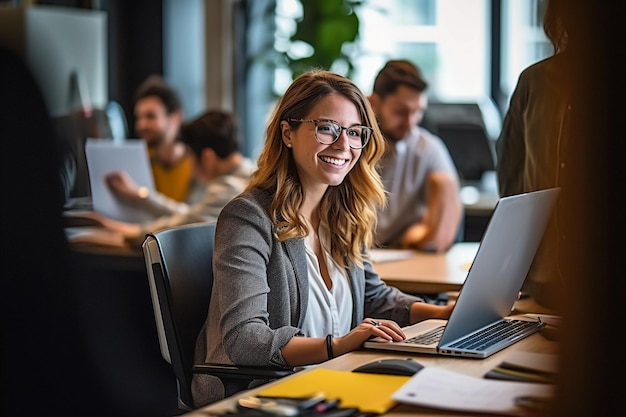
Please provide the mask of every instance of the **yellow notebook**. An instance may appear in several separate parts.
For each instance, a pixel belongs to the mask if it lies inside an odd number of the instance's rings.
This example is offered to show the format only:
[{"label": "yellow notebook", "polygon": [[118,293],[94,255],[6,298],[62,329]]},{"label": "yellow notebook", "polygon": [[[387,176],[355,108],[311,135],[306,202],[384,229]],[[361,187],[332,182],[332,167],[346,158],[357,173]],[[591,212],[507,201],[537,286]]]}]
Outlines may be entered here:
[{"label": "yellow notebook", "polygon": [[297,398],[310,397],[322,392],[328,400],[339,399],[341,408],[357,407],[362,413],[373,413],[382,414],[392,408],[396,403],[391,397],[393,393],[408,381],[411,377],[405,376],[359,373],[347,371],[339,371],[320,368],[315,368],[279,381],[270,387],[261,390],[257,395],[265,397]]}]

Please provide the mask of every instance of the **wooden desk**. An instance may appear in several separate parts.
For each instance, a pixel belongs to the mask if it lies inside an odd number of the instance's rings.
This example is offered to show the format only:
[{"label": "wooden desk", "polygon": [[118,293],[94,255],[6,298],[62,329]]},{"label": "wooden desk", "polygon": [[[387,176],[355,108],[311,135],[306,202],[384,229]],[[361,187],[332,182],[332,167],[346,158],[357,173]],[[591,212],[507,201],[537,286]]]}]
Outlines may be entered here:
[{"label": "wooden desk", "polygon": [[[318,365],[323,368],[345,371],[349,371],[363,364],[376,360],[393,357],[400,358],[411,357],[426,366],[436,366],[467,375],[481,377],[500,362],[514,350],[533,352],[552,353],[557,353],[557,343],[549,341],[540,334],[535,334],[486,359],[476,359],[447,357],[423,354],[410,355],[370,350],[355,351]],[[261,389],[257,388],[252,390],[246,391],[184,415],[188,417],[205,417],[233,410],[238,399],[254,394]],[[452,416],[477,415],[457,412],[451,412],[407,405],[398,404],[384,416],[438,416]],[[270,385],[263,385],[264,389]]]},{"label": "wooden desk", "polygon": [[126,242],[121,234],[113,232],[101,227],[99,223],[86,217],[81,217],[82,213],[89,210],[70,209],[64,213],[65,233],[74,254],[85,264],[99,268],[117,271],[128,271],[145,273],[145,263],[141,247],[133,247]]},{"label": "wooden desk", "polygon": [[450,291],[458,291],[462,287],[469,269],[478,249],[479,243],[475,242],[461,242],[455,244],[447,253],[429,253],[416,251],[410,259],[374,263],[374,268],[386,283],[408,293],[419,294],[433,294]]}]

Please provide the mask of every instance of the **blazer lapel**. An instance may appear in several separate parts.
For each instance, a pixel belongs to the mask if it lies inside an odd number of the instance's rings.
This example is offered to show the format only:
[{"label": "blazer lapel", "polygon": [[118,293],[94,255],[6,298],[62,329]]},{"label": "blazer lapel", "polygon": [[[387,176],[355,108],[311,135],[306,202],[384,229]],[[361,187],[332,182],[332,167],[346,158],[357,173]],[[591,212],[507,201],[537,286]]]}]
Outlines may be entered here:
[{"label": "blazer lapel", "polygon": [[302,327],[303,323],[303,320],[308,303],[309,288],[307,267],[304,243],[304,240],[300,239],[289,239],[283,242],[283,245],[294,270],[296,279],[299,302],[298,321],[298,327]]},{"label": "blazer lapel", "polygon": [[351,288],[353,303],[352,326],[354,327],[363,320],[364,310],[363,299],[364,301],[364,271],[353,264],[352,263],[347,271]]}]

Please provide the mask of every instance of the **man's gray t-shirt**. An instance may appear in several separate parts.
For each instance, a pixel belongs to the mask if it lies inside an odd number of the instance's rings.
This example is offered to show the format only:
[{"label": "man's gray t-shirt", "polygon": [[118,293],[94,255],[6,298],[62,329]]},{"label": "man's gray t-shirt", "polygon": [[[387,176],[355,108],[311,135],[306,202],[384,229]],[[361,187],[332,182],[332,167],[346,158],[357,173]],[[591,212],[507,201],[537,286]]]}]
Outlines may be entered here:
[{"label": "man's gray t-shirt", "polygon": [[441,139],[423,128],[416,125],[406,137],[394,144],[390,144],[390,148],[384,157],[380,160],[381,175],[384,187],[387,193],[387,206],[385,210],[379,213],[376,235],[377,244],[383,246],[397,246],[405,230],[411,225],[421,221],[426,209],[426,192],[425,183],[427,176],[434,172],[448,172],[458,178],[457,170],[446,146]]}]

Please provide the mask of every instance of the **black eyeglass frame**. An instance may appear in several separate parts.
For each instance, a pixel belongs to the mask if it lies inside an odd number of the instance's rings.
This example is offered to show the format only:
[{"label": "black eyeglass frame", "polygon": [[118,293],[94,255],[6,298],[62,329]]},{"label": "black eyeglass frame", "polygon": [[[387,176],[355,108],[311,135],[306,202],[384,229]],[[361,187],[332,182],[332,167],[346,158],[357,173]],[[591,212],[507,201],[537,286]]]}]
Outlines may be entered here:
[{"label": "black eyeglass frame", "polygon": [[[346,127],[341,126],[338,122],[328,119],[300,119],[290,118],[286,121],[293,122],[309,122],[315,124],[315,137],[317,142],[324,145],[330,145],[336,142],[339,138],[344,130],[349,130],[358,128],[370,133],[366,135],[365,141],[363,138],[363,135],[359,135],[363,146],[356,147],[349,143],[350,148],[357,150],[362,149],[368,144],[371,137],[373,133],[373,128],[361,125]],[[321,141],[318,135],[318,123],[324,122],[333,124],[338,127],[339,133],[332,142],[325,142]]]}]

